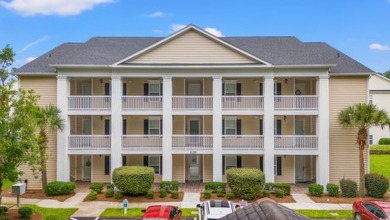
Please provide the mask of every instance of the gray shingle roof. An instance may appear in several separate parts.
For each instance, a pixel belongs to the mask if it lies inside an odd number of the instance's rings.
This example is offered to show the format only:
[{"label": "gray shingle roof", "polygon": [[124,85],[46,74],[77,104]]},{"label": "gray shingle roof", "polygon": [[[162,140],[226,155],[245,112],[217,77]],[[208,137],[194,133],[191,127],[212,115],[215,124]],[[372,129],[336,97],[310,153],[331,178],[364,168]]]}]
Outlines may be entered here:
[{"label": "gray shingle roof", "polygon": [[[303,65],[326,64],[337,64],[331,70],[332,73],[365,73],[373,71],[351,58],[332,47],[324,43],[308,43],[302,42],[294,37],[222,37],[220,39],[257,57],[274,65]],[[33,61],[21,67],[16,71],[19,73],[44,73],[42,72],[54,73],[56,70],[48,65],[62,64],[87,65],[110,65],[131,55],[163,39],[155,37],[95,37],[84,43],[65,43],[44,54]]]}]

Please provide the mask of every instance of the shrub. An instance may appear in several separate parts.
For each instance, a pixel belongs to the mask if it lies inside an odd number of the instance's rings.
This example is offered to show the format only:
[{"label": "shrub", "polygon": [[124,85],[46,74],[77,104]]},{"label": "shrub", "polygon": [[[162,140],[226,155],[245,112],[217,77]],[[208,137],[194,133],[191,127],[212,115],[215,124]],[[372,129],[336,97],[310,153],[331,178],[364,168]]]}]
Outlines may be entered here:
[{"label": "shrub", "polygon": [[273,191],[274,189],[274,183],[268,183],[270,182],[264,184],[264,190]]},{"label": "shrub", "polygon": [[357,183],[355,181],[347,179],[344,179],[340,180],[340,187],[342,194],[343,197],[356,197],[357,195],[357,188],[358,190]]},{"label": "shrub", "polygon": [[179,197],[179,192],[175,190],[172,190],[171,193],[171,198],[176,199],[180,198]]},{"label": "shrub", "polygon": [[22,219],[27,219],[31,217],[29,216],[31,216],[33,212],[32,208],[28,207],[20,207],[18,210],[18,212],[20,215]]},{"label": "shrub", "polygon": [[330,183],[326,185],[326,188],[329,196],[333,197],[337,197],[339,193],[339,186],[336,184],[335,184]]},{"label": "shrub", "polygon": [[9,210],[9,208],[5,206],[0,206],[0,216],[1,216]]},{"label": "shrub", "polygon": [[313,183],[308,185],[309,194],[312,196],[321,197],[323,196],[324,187],[322,185]]},{"label": "shrub", "polygon": [[51,182],[47,184],[45,191],[45,192],[48,196],[67,195],[73,193],[75,189],[75,183],[73,182],[66,182],[54,181],[56,182]]},{"label": "shrub", "polygon": [[226,183],[220,182],[207,182],[205,185],[205,190],[211,190],[213,193],[217,192],[218,189],[223,189],[221,190],[225,191],[226,185]]},{"label": "shrub", "polygon": [[262,195],[264,196],[262,197],[266,197],[269,198],[271,193],[269,190],[263,190]]},{"label": "shrub", "polygon": [[204,198],[205,199],[210,199],[211,197],[212,192],[210,190],[206,190],[206,192],[205,190],[203,194]]},{"label": "shrub", "polygon": [[117,199],[121,199],[123,196],[121,192],[119,191],[115,191],[114,194],[114,198]]},{"label": "shrub", "polygon": [[118,189],[124,193],[127,193],[133,195],[143,195],[147,193],[149,189],[151,189],[152,185],[154,181],[154,169],[150,167],[136,166],[124,166],[117,168],[113,171],[113,175],[112,179],[115,185]]},{"label": "shrub", "polygon": [[235,196],[233,192],[227,192],[226,195],[227,199],[230,200],[234,199]]},{"label": "shrub", "polygon": [[154,191],[152,190],[148,190],[147,194],[146,195],[147,198],[149,199],[153,199],[154,197]]},{"label": "shrub", "polygon": [[389,181],[385,176],[378,174],[366,174],[365,177],[365,187],[367,191],[368,195],[372,196],[376,198],[382,198],[387,191],[387,190],[389,187]]},{"label": "shrub", "polygon": [[290,195],[291,193],[291,185],[287,183],[274,183],[273,186],[275,189],[280,189],[284,190],[285,194],[286,195]]},{"label": "shrub", "polygon": [[0,220],[12,220],[8,217],[1,217],[0,215]]},{"label": "shrub", "polygon": [[162,181],[160,184],[160,189],[165,188],[168,193],[172,193],[170,192],[174,190],[178,191],[179,189],[179,182],[177,181]]},{"label": "shrub", "polygon": [[114,191],[113,190],[109,188],[109,189],[106,190],[105,195],[106,198],[110,198],[114,196]]},{"label": "shrub", "polygon": [[285,191],[283,189],[277,188],[279,189],[275,189],[275,196],[279,198],[283,198],[285,195]]},{"label": "shrub", "polygon": [[92,183],[89,185],[89,189],[90,189],[98,193],[99,195],[102,191],[104,186],[102,183]]},{"label": "shrub", "polygon": [[241,168],[232,168],[226,171],[228,184],[236,196],[242,199],[249,200],[257,197],[260,193],[263,188],[265,180],[264,175],[259,169]]},{"label": "shrub", "polygon": [[377,154],[381,155],[385,154],[386,155],[390,154],[390,145],[372,145],[368,148],[370,149],[370,154]]},{"label": "shrub", "polygon": [[378,143],[380,145],[390,145],[390,138],[381,138]]},{"label": "shrub", "polygon": [[113,184],[107,184],[106,186],[106,190],[111,189],[113,192],[115,188],[115,185]]},{"label": "shrub", "polygon": [[217,190],[217,196],[219,197],[223,197],[225,192],[224,191],[223,189],[219,188]]},{"label": "shrub", "polygon": [[97,199],[98,192],[97,194],[97,192],[92,190],[88,195],[88,197],[87,195],[88,199],[92,201]]},{"label": "shrub", "polygon": [[160,189],[160,198],[165,198],[167,195],[167,190],[165,188],[161,188],[163,189]]}]

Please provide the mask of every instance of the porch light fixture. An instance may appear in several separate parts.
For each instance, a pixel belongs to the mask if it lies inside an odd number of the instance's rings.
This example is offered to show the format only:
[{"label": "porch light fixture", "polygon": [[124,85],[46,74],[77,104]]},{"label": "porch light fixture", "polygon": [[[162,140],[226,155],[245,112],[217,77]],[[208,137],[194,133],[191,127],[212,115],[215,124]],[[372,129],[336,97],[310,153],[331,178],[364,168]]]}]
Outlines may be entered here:
[{"label": "porch light fixture", "polygon": [[100,84],[104,83],[103,82],[103,79],[101,77],[99,80]]},{"label": "porch light fixture", "polygon": [[284,121],[286,121],[287,117],[288,116],[283,116]]},{"label": "porch light fixture", "polygon": [[286,77],[285,82],[286,85],[288,81],[288,80]]},{"label": "porch light fixture", "polygon": [[100,119],[101,120],[103,120],[103,116],[101,114]]}]

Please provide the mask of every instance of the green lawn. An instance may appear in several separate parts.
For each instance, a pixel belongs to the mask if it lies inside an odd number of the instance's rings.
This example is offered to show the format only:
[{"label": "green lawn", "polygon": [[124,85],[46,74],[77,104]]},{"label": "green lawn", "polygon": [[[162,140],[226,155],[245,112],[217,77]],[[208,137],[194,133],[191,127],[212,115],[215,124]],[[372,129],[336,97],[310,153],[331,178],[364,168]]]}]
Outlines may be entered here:
[{"label": "green lawn", "polygon": [[[382,174],[388,178],[390,179],[390,155],[370,155],[370,173],[377,173]],[[389,189],[390,191],[390,188]]]},{"label": "green lawn", "polygon": [[333,219],[351,219],[353,218],[351,210],[293,210],[305,216],[310,218]]},{"label": "green lawn", "polygon": [[[143,215],[142,208],[129,208],[127,211],[127,215],[124,214],[123,208],[108,208],[99,216],[102,217],[142,217]],[[183,217],[197,217],[198,215],[198,209],[196,208],[181,208]]]},{"label": "green lawn", "polygon": [[2,190],[5,190],[11,188],[11,186],[15,183],[8,180],[4,180],[3,183]]},{"label": "green lawn", "polygon": [[45,208],[35,205],[22,205],[25,206],[30,207],[35,211],[41,214],[42,215],[44,220],[68,220],[72,214],[76,212],[79,209],[75,208]]}]

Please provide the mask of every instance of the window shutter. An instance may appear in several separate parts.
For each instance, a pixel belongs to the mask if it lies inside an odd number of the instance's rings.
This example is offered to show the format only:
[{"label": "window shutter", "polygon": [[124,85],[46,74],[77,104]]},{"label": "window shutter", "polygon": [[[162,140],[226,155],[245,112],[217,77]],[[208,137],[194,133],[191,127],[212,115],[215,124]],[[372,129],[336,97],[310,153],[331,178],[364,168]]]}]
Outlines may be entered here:
[{"label": "window shutter", "polygon": [[236,86],[236,94],[237,96],[241,96],[241,83],[237,83]]},{"label": "window shutter", "polygon": [[259,95],[262,96],[263,96],[263,83],[260,83],[259,86]]},{"label": "window shutter", "polygon": [[144,96],[148,96],[149,94],[149,87],[148,89],[149,85],[148,83],[144,83]]},{"label": "window shutter", "polygon": [[104,123],[105,122],[104,128],[105,134],[106,135],[110,135],[110,119],[105,119]]},{"label": "window shutter", "polygon": [[260,170],[263,171],[263,156],[260,156]]},{"label": "window shutter", "polygon": [[237,119],[236,122],[237,135],[241,135],[241,119]]},{"label": "window shutter", "polygon": [[282,121],[281,120],[277,120],[276,127],[277,125],[276,131],[276,135],[282,135]]},{"label": "window shutter", "polygon": [[262,135],[263,135],[263,121],[261,118],[259,121],[259,134]]},{"label": "window shutter", "polygon": [[122,166],[126,166],[127,164],[127,157],[126,156],[122,156]]},{"label": "window shutter", "polygon": [[160,96],[163,96],[163,84],[161,82],[160,87]]},{"label": "window shutter", "polygon": [[149,165],[148,161],[149,157],[148,156],[144,156],[144,166],[148,167],[147,166]]},{"label": "window shutter", "polygon": [[281,95],[282,93],[282,83],[277,83],[276,86],[276,95]]},{"label": "window shutter", "polygon": [[160,135],[164,134],[163,133],[163,121],[161,118],[160,123]]},{"label": "window shutter", "polygon": [[105,83],[104,86],[105,90],[104,88],[105,94],[107,96],[111,95],[110,94],[110,83]]},{"label": "window shutter", "polygon": [[241,156],[237,156],[236,161],[237,159],[237,168],[241,168],[242,166],[242,160]]},{"label": "window shutter", "polygon": [[226,120],[222,119],[222,135],[226,134],[225,133],[225,121]]},{"label": "window shutter", "polygon": [[122,87],[123,91],[123,96],[126,96],[127,92],[127,84],[125,83],[123,83],[123,89]]},{"label": "window shutter", "polygon": [[149,126],[149,122],[148,119],[144,119],[144,135],[148,135],[149,131],[148,124]]},{"label": "window shutter", "polygon": [[123,119],[122,134],[125,135],[126,135],[127,131],[127,120],[125,119]]},{"label": "window shutter", "polygon": [[281,176],[282,174],[282,157],[278,156],[277,159],[277,176]]},{"label": "window shutter", "polygon": [[225,175],[225,156],[222,156],[222,175]]},{"label": "window shutter", "polygon": [[163,161],[162,163],[163,159],[162,161],[162,156],[160,156],[160,175],[164,174],[163,173]]},{"label": "window shutter", "polygon": [[103,174],[108,175],[110,174],[110,156],[105,156],[104,160],[105,158],[105,164],[104,171],[105,173]]},{"label": "window shutter", "polygon": [[222,96],[226,95],[225,94],[225,85],[226,84],[222,83]]}]

